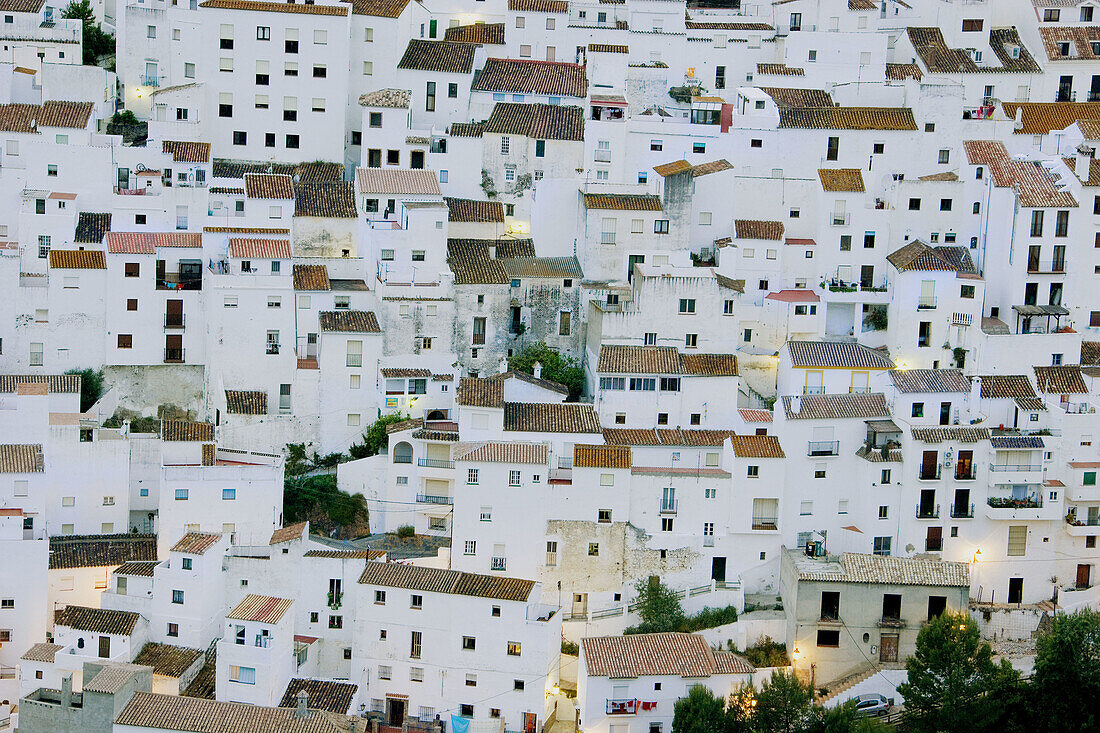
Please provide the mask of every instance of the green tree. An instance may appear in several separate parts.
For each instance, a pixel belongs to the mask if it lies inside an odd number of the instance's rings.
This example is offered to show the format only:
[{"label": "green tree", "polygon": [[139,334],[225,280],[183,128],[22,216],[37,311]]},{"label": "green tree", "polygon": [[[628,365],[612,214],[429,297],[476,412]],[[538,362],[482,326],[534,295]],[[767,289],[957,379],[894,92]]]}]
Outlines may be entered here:
[{"label": "green tree", "polygon": [[641,620],[639,624],[624,630],[624,634],[651,633],[678,631],[685,622],[685,615],[678,599],[673,591],[656,577],[641,579],[635,582],[637,610]]},{"label": "green tree", "polygon": [[1084,610],[1068,615],[1056,616],[1050,628],[1039,635],[1036,643],[1037,651],[1030,698],[1037,710],[1036,721],[1041,729],[1068,731],[1100,730],[1100,711],[1092,706],[1100,697],[1100,612]]},{"label": "green tree", "polygon": [[813,730],[823,733],[885,733],[889,728],[879,719],[871,717],[862,717],[858,714],[855,700],[849,700],[845,703],[829,708],[816,708],[819,721],[812,726]]},{"label": "green tree", "polygon": [[725,710],[724,699],[715,696],[705,685],[694,685],[686,696],[677,700],[674,705],[674,716],[671,729],[673,733],[730,733],[733,729]]},{"label": "green tree", "polygon": [[576,360],[565,356],[544,342],[538,342],[527,346],[518,354],[508,359],[509,369],[533,374],[535,363],[541,364],[541,378],[556,382],[570,389],[568,401],[575,401],[584,392],[585,378],[584,369]]},{"label": "green tree", "polygon": [[813,693],[809,685],[801,683],[794,674],[778,670],[768,681],[764,682],[757,696],[754,719],[756,730],[760,733],[798,733],[811,730],[817,714],[813,704]]},{"label": "green tree", "polygon": [[373,456],[385,451],[388,447],[388,439],[387,426],[410,419],[408,415],[401,413],[395,413],[379,417],[364,433],[362,442],[350,445],[348,452],[352,459],[358,459]]},{"label": "green tree", "polygon": [[95,16],[90,0],[73,0],[62,12],[62,18],[82,20],[83,29],[82,39],[83,49],[83,65],[98,65],[99,57],[115,53],[115,37],[103,31],[95,21]]},{"label": "green tree", "polygon": [[66,371],[65,374],[81,376],[80,407],[81,412],[85,412],[99,400],[103,393],[104,379],[104,374],[102,370],[94,370],[90,368],[84,369],[74,369]]},{"label": "green tree", "polygon": [[977,625],[966,613],[946,613],[926,624],[919,632],[915,652],[906,662],[908,681],[898,687],[908,713],[908,727],[915,731],[933,733],[961,733],[986,728],[996,715],[996,702],[989,693],[1018,679],[1018,674],[1004,661],[1000,667],[994,664],[990,644],[981,642]]}]

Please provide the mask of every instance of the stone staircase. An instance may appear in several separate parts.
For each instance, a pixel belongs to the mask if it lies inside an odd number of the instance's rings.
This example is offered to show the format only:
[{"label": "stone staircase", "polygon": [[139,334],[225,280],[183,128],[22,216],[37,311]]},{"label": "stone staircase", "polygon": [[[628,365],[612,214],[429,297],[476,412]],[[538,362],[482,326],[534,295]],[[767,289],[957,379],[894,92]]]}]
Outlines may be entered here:
[{"label": "stone staircase", "polygon": [[840,679],[834,682],[827,687],[828,692],[825,695],[817,697],[817,704],[823,704],[858,684],[868,679],[878,672],[878,668],[873,665],[871,665],[863,669]]}]

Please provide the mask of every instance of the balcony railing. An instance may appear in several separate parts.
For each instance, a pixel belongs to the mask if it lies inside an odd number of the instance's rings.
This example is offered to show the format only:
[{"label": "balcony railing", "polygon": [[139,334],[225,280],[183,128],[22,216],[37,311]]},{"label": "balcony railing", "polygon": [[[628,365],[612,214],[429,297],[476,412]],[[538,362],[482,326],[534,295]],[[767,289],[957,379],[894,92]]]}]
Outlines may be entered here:
[{"label": "balcony railing", "polygon": [[606,704],[606,715],[634,715],[637,711],[638,699],[607,699]]},{"label": "balcony railing", "polygon": [[997,509],[1040,508],[1043,506],[1043,501],[1041,496],[1031,496],[1026,498],[998,497],[988,497],[987,502],[989,507]]},{"label": "balcony railing", "polygon": [[418,461],[418,466],[425,467],[447,469],[454,469],[454,461],[450,460],[419,458]]},{"label": "balcony railing", "polygon": [[777,517],[754,517],[752,519],[752,530],[777,530]]},{"label": "balcony railing", "polygon": [[976,466],[971,465],[967,471],[960,471],[957,467],[954,476],[955,480],[962,481],[972,480],[976,479]]},{"label": "balcony railing", "polygon": [[940,512],[940,505],[930,506],[923,506],[918,504],[916,507],[915,517],[919,519],[935,519],[939,518]]},{"label": "balcony railing", "polygon": [[917,305],[918,310],[933,309],[937,307],[937,300],[936,296],[920,296]]},{"label": "balcony railing", "polygon": [[824,386],[805,386],[803,390],[803,395],[817,395],[824,394]]},{"label": "balcony railing", "polygon": [[280,352],[280,345],[277,343],[268,343],[266,346],[266,354],[271,355],[278,355]]},{"label": "balcony railing", "polygon": [[837,213],[835,212],[830,215],[829,220],[832,226],[846,226],[849,224],[850,216],[848,213]]},{"label": "balcony railing", "polygon": [[1100,517],[1089,517],[1082,519],[1073,515],[1067,515],[1066,519],[1066,523],[1073,526],[1100,526]]},{"label": "balcony railing", "polygon": [[491,571],[506,571],[506,558],[502,557],[492,557],[490,567]]},{"label": "balcony railing", "polygon": [[1065,258],[1048,261],[1030,261],[1027,268],[1028,274],[1063,274],[1065,271]]},{"label": "balcony railing", "polygon": [[415,500],[419,503],[442,505],[452,505],[454,501],[452,496],[438,495],[418,494]]},{"label": "balcony railing", "polygon": [[185,363],[185,349],[181,348],[165,348],[163,361],[166,363]]},{"label": "balcony railing", "polygon": [[990,464],[990,470],[996,472],[1024,472],[1041,471],[1043,466],[1035,464]]},{"label": "balcony railing", "polygon": [[180,329],[185,328],[185,316],[182,314],[166,314],[164,318],[164,327],[167,329]]},{"label": "balcony railing", "polygon": [[899,617],[891,616],[883,616],[879,621],[879,627],[900,628],[906,625],[905,621]]},{"label": "balcony railing", "polygon": [[970,505],[965,504],[961,505],[955,504],[951,505],[951,518],[973,518],[974,514],[974,504],[968,504]]},{"label": "balcony railing", "polygon": [[596,149],[594,152],[594,158],[595,162],[611,162],[611,150],[606,150]]},{"label": "balcony railing", "polygon": [[202,281],[201,277],[193,277],[181,276],[175,273],[167,273],[156,280],[156,290],[169,290],[173,291],[184,290],[202,290]]},{"label": "balcony railing", "polygon": [[941,467],[937,465],[934,469],[929,469],[922,467],[919,473],[919,480],[938,480],[941,476]]},{"label": "balcony railing", "polygon": [[346,366],[351,367],[361,367],[363,363],[361,354],[347,354],[346,361]]},{"label": "balcony railing", "polygon": [[839,454],[839,441],[808,441],[808,456],[835,456]]},{"label": "balcony railing", "polygon": [[394,464],[412,464],[412,455],[403,455],[395,454],[393,460]]},{"label": "balcony railing", "polygon": [[673,499],[663,499],[661,503],[660,510],[660,514],[677,514],[677,500]]}]

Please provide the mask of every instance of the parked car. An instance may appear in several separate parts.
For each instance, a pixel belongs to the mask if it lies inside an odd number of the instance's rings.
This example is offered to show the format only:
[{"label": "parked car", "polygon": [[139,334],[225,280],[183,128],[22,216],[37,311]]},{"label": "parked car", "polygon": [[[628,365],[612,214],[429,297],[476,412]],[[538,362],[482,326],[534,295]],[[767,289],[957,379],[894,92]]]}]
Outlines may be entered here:
[{"label": "parked car", "polygon": [[864,717],[875,717],[884,715],[888,713],[893,704],[893,699],[889,698],[877,693],[866,693],[851,698],[856,701],[856,709],[857,715]]}]

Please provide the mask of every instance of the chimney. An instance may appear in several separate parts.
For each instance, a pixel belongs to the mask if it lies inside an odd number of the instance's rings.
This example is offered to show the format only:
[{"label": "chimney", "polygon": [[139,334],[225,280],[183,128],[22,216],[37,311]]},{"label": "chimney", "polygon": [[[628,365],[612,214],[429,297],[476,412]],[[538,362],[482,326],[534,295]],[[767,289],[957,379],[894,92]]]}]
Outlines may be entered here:
[{"label": "chimney", "polygon": [[501,358],[498,368],[498,373],[503,374],[508,371],[508,363],[506,358]]},{"label": "chimney", "polygon": [[981,377],[975,375],[971,380],[971,386],[969,398],[969,403],[968,408],[972,415],[978,412],[980,401],[981,381]]},{"label": "chimney", "polygon": [[1077,146],[1076,152],[1074,168],[1075,175],[1084,182],[1088,181],[1090,174],[1090,169],[1091,163],[1095,155],[1095,149],[1084,144]]},{"label": "chimney", "polygon": [[536,378],[541,378],[542,366],[540,362],[536,362],[533,367],[533,376]]},{"label": "chimney", "polygon": [[72,673],[68,673],[63,675],[61,683],[61,707],[68,708],[72,706]]},{"label": "chimney", "polygon": [[800,414],[801,408],[801,396],[795,395],[790,398],[790,412],[795,415]]},{"label": "chimney", "polygon": [[304,719],[308,717],[308,693],[303,689],[296,694],[297,704],[294,717],[298,719]]},{"label": "chimney", "polygon": [[1018,105],[1015,112],[1014,121],[1014,128],[1018,130],[1022,129],[1023,125],[1022,120],[1022,105]]}]

